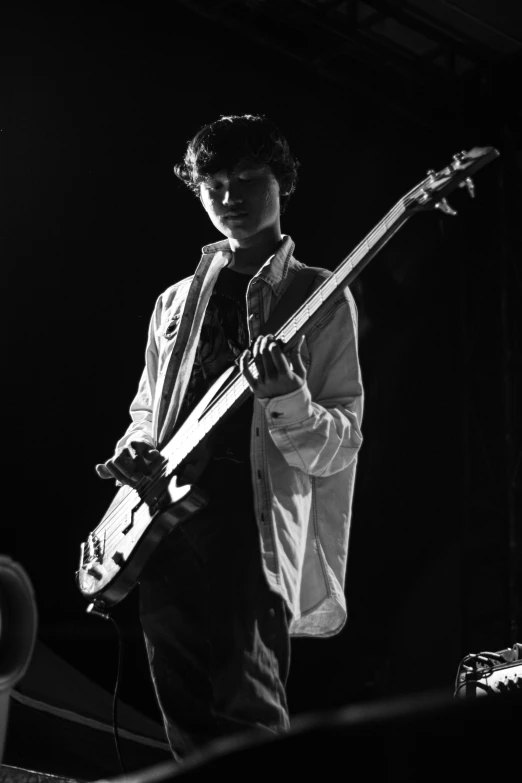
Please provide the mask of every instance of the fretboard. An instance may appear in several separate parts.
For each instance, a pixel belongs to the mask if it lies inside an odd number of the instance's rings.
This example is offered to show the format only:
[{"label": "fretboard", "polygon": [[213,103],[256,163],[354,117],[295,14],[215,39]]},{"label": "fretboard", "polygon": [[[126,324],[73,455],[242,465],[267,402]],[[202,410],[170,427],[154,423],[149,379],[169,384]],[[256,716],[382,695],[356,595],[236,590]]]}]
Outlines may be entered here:
[{"label": "fretboard", "polygon": [[[314,292],[274,336],[287,346],[298,336],[305,331],[312,319],[320,316],[338,290],[353,281],[369,262],[410,216],[407,206],[409,199],[417,192],[421,191],[424,183],[420,183],[398,202],[364,239],[341,263],[333,272]],[[171,467],[179,465],[220,421],[247,398],[251,391],[244,377],[238,374],[216,396],[201,417],[197,420],[191,414],[163,451],[163,455],[169,460]],[[248,366],[253,375],[257,375],[255,365],[252,360]]]}]

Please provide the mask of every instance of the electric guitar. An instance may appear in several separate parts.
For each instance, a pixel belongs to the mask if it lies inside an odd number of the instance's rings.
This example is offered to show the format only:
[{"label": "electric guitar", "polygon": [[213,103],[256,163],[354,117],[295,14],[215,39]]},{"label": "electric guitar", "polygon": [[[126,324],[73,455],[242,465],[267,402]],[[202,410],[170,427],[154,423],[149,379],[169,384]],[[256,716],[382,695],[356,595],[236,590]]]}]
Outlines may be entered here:
[{"label": "electric guitar", "polygon": [[[80,591],[90,602],[88,610],[106,617],[106,612],[126,596],[136,584],[147,561],[156,548],[178,523],[190,517],[206,505],[206,499],[195,483],[188,483],[180,472],[186,460],[204,446],[217,426],[251,394],[247,382],[235,367],[230,367],[218,378],[161,452],[163,459],[151,475],[143,478],[135,487],[123,486],[117,493],[101,522],[81,545],[80,563],[76,576]],[[433,209],[452,215],[457,214],[447,201],[447,195],[458,187],[465,187],[471,197],[475,196],[472,175],[500,155],[496,149],[485,146],[456,154],[450,164],[438,172],[430,171],[422,181],[406,194],[298,309],[276,334],[276,338],[291,349],[313,320],[318,318],[339,289],[351,282],[413,213]],[[249,368],[255,376],[256,370],[252,360]]]}]

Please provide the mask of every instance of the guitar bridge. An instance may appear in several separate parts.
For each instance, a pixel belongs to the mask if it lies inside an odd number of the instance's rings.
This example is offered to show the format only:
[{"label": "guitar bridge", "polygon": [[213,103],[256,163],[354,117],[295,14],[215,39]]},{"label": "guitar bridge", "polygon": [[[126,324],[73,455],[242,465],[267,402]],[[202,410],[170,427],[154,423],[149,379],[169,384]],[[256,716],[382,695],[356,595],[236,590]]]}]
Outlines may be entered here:
[{"label": "guitar bridge", "polygon": [[104,556],[105,544],[105,533],[103,543],[96,534],[91,533],[88,538],[86,543],[82,543],[80,547],[80,569],[85,568],[96,562],[102,565]]}]

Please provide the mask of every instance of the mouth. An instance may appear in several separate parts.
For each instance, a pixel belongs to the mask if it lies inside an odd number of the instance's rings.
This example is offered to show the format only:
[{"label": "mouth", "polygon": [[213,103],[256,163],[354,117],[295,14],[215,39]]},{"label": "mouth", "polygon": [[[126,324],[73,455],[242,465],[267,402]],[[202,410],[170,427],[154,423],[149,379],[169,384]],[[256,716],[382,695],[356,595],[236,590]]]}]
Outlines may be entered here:
[{"label": "mouth", "polygon": [[223,216],[225,220],[230,221],[234,221],[241,220],[247,217],[248,213],[243,211],[239,211],[237,212],[231,212],[227,213]]}]

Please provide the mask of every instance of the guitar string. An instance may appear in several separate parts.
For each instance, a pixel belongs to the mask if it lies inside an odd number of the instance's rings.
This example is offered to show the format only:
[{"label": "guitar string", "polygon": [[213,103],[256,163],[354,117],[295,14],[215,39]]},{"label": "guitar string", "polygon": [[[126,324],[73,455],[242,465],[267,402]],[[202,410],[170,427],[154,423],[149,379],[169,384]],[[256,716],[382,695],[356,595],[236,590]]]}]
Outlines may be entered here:
[{"label": "guitar string", "polygon": [[[147,487],[147,492],[151,491],[164,474],[162,467],[152,479],[144,479],[139,481],[136,487],[129,488],[129,491],[118,505],[100,524],[93,532],[95,536],[104,530],[104,537],[105,547],[114,530],[114,526],[119,527],[122,521],[126,521],[128,514],[141,500],[139,492]],[[397,218],[404,210],[402,200],[392,209],[378,225],[357,247],[332,275],[314,294],[315,298],[320,298],[324,301],[323,295],[333,276],[338,284],[337,278],[342,269],[344,273],[342,280],[354,266],[353,261],[360,252],[366,246],[370,249],[386,230],[386,223],[393,217],[395,223]],[[293,319],[297,325],[299,315],[303,315],[300,307]],[[185,440],[190,442],[192,433],[188,432]],[[229,389],[225,388],[223,396],[227,396]],[[254,362],[250,362],[250,370],[254,367]],[[293,334],[301,327],[298,325]],[[286,324],[281,331],[285,331]],[[346,272],[348,265],[350,269]],[[196,445],[200,441],[196,440]]]},{"label": "guitar string", "polygon": [[[305,316],[303,323],[310,317],[308,310],[310,301],[321,299],[321,303],[314,307],[312,315],[330,295],[324,296],[325,291],[329,288],[333,290],[338,287],[349,273],[405,211],[407,199],[423,189],[430,178],[429,177],[414,188],[395,205],[377,225],[314,293],[310,298],[281,329],[278,334],[286,338],[287,343],[301,327],[298,318]],[[142,501],[139,492],[146,489],[149,494],[165,475],[163,464],[156,474],[149,478],[141,479],[135,487],[131,487],[114,509],[104,517],[91,535],[100,538],[99,534],[103,534],[104,549],[107,551],[109,541],[127,519],[129,513],[135,509]],[[213,412],[219,411],[219,405],[223,398],[227,398],[240,379],[245,380],[242,376],[236,376],[218,395],[219,402],[213,404]],[[185,445],[193,439],[193,433],[189,428],[181,445]],[[204,437],[204,433],[183,456],[174,467],[175,468]],[[251,361],[248,365],[250,371],[255,370],[255,362]],[[289,327],[291,332],[290,336],[284,335]],[[338,277],[342,270],[343,274],[339,282]],[[364,254],[354,262],[364,249]],[[243,393],[243,388],[233,401]],[[179,431],[178,436],[183,432],[183,426]],[[216,420],[221,419],[221,413]]]},{"label": "guitar string", "polygon": [[[181,452],[185,455],[189,454],[206,433],[209,428],[208,424],[213,425],[212,419],[218,420],[221,415],[221,411],[217,410],[206,414],[204,432],[203,436],[198,439],[197,434],[192,430],[188,430],[183,440]],[[113,520],[113,524],[109,526],[104,538],[105,548],[107,549],[110,541],[115,534],[119,532],[119,520]],[[159,480],[173,471],[166,469],[164,464],[154,479],[148,486],[145,480],[145,486],[148,493],[152,491]],[[243,387],[238,394],[235,392],[233,402],[238,399],[244,391],[249,391],[248,386],[242,377],[241,379],[244,382]],[[134,501],[134,507],[143,500],[138,496]],[[221,405],[226,411],[230,406],[231,402],[224,407],[222,402]],[[183,460],[178,458],[177,465]],[[125,521],[127,518],[128,511],[125,515]],[[130,488],[130,494],[132,494],[132,488]]]},{"label": "guitar string", "polygon": [[[128,515],[143,501],[138,492],[147,488],[147,494],[152,491],[165,474],[163,465],[152,478],[140,480],[136,486],[128,489],[129,491],[120,502],[102,521],[92,534],[99,538],[102,533],[105,554],[110,547],[110,540],[120,529],[121,525],[127,521]],[[366,253],[385,232],[388,224],[393,217],[393,224],[404,211],[404,204],[406,197],[397,204],[374,229],[339,266],[325,283],[317,289],[312,298],[324,300],[324,294],[327,289],[332,287],[332,277],[335,278],[334,290],[339,283],[338,278],[341,269],[344,273],[341,282],[354,267],[354,259],[367,247]],[[297,325],[299,315],[304,315],[309,306],[308,300],[306,306],[299,309],[293,318],[294,324],[288,322],[281,330],[282,334],[289,326],[293,326],[293,334],[295,334],[301,326]],[[193,434],[189,429],[182,444],[184,446],[193,439]],[[229,395],[230,389],[226,387],[219,395],[220,399]],[[253,361],[248,364],[251,371],[256,366]],[[192,447],[196,446],[204,436],[205,432],[202,437],[196,440]],[[232,386],[238,381],[238,377],[228,386]],[[189,450],[183,455],[182,459],[191,451]]]},{"label": "guitar string", "polygon": [[[114,525],[119,526],[121,519],[126,519],[129,512],[142,500],[133,493],[133,489],[139,493],[140,489],[145,489],[149,492],[153,489],[158,480],[165,474],[161,468],[156,475],[149,482],[145,479],[139,482],[134,488],[130,488],[124,499],[124,505],[120,504],[111,514],[107,516],[101,525],[93,532],[96,534],[101,532],[101,528],[105,528],[105,544],[113,532]],[[246,381],[242,384],[242,388],[237,389],[239,379],[237,377],[233,383],[237,390],[226,386],[219,394],[219,400],[213,406],[213,410],[206,415],[206,421],[211,415],[216,419],[220,418],[222,408],[228,409],[231,396],[233,402],[247,389]],[[178,460],[178,464],[192,449],[199,442],[197,436],[194,438],[194,432],[189,430],[183,435],[181,429],[178,435],[178,443],[181,438],[182,454],[181,459]],[[291,331],[295,334],[299,327],[296,319]],[[254,362],[250,362],[250,371],[255,368]],[[187,443],[192,445],[187,449]],[[190,444],[195,440],[197,443]]]},{"label": "guitar string", "polygon": [[[297,312],[291,321],[287,322],[278,334],[284,337],[287,329],[290,329],[291,335],[286,338],[288,342],[301,326],[298,322],[299,316],[305,315],[305,310],[308,310],[310,301],[313,301],[314,297],[324,302],[325,300],[323,294],[330,286],[327,284],[332,282],[333,276],[339,286],[347,275],[367,253],[373,246],[378,239],[384,235],[389,227],[388,222],[393,224],[399,216],[405,212],[406,203],[407,199],[415,194],[424,190],[427,183],[433,184],[432,178],[429,174],[426,179],[414,188],[404,197],[395,206],[376,227],[339,266],[332,275],[315,293]],[[129,492],[116,507],[113,511],[112,515],[115,519],[112,520],[119,523],[117,519],[123,510],[122,506],[127,505],[124,515],[126,519],[128,510],[133,510],[136,505],[136,499],[130,497],[134,494],[135,490],[140,488],[140,483],[146,483],[146,479],[142,482],[138,482],[136,488],[129,488]],[[204,419],[214,416],[218,413],[216,421],[220,419],[219,406],[226,399],[237,384],[237,377],[235,380],[219,392],[216,404],[212,403],[213,409],[210,415],[204,415]],[[94,532],[100,529],[109,527],[108,523],[111,518],[110,513],[102,522]],[[163,465],[161,471],[154,477],[149,486],[149,492],[152,485],[163,477]],[[190,449],[185,454],[185,456],[200,442],[206,433],[206,431],[200,438],[196,438]],[[190,444],[192,434],[189,427],[185,440],[185,448],[187,440]],[[366,247],[366,253],[356,261],[356,256]],[[254,362],[250,362],[249,366],[251,370],[255,368]],[[342,269],[343,275],[340,281],[337,279]],[[321,305],[314,306],[312,315]],[[310,317],[310,313],[308,312],[303,323]],[[434,176],[441,178],[442,171]],[[454,171],[448,172],[447,180]],[[243,390],[234,398],[237,399],[244,390]],[[138,494],[137,502],[140,503],[141,499]],[[225,407],[225,411],[229,408],[228,403]],[[329,292],[326,297],[327,299],[331,292]],[[334,289],[338,286],[334,285]],[[181,464],[179,460],[177,464]]]},{"label": "guitar string", "polygon": [[[197,431],[188,428],[181,442],[181,447],[178,451],[182,452],[183,456],[177,459],[177,464],[170,470],[165,470],[168,464],[168,456],[164,455],[167,459],[167,465],[163,464],[150,479],[143,479],[134,487],[129,487],[129,491],[125,496],[126,506],[122,509],[122,504],[114,511],[118,512],[112,515],[112,520],[108,515],[93,533],[96,534],[105,528],[103,537],[106,549],[109,541],[115,533],[119,532],[120,525],[127,520],[128,513],[141,503],[142,499],[137,492],[144,489],[148,494],[154,490],[159,481],[174,470],[182,461],[198,444],[203,438],[206,432],[199,438]],[[215,412],[205,414],[205,425],[211,417],[219,419]],[[235,394],[233,402],[248,388],[245,380],[244,387],[239,394]],[[216,405],[216,409],[223,407],[227,410],[230,405],[224,406],[220,406]],[[178,433],[178,443],[182,434],[182,429]]]}]

